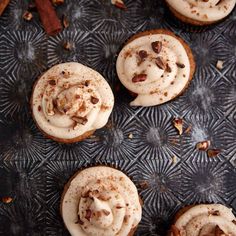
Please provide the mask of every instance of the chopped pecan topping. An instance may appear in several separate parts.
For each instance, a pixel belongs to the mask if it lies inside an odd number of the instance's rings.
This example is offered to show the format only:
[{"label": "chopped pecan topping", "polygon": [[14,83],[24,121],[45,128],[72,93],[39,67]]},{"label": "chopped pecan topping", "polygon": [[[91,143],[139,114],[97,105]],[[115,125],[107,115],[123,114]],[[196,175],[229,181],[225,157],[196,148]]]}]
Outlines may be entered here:
[{"label": "chopped pecan topping", "polygon": [[221,60],[218,60],[216,66],[217,69],[222,70],[223,68],[223,63],[225,63]]},{"label": "chopped pecan topping", "polygon": [[148,56],[147,51],[144,50],[140,50],[138,53],[139,59],[138,65],[140,65],[147,57]]},{"label": "chopped pecan topping", "polygon": [[78,216],[78,222],[77,220],[76,225],[77,223],[81,225],[85,224],[84,223],[80,218],[79,214]]},{"label": "chopped pecan topping", "polygon": [[196,148],[201,151],[206,151],[209,147],[211,143],[208,139],[207,141],[203,141],[196,144]]},{"label": "chopped pecan topping", "polygon": [[219,153],[220,155],[221,150],[219,149],[209,149],[207,152],[208,157],[214,157],[218,155]]},{"label": "chopped pecan topping", "polygon": [[112,198],[110,196],[100,195],[98,197],[99,200],[106,201],[110,200]]},{"label": "chopped pecan topping", "polygon": [[25,21],[30,21],[33,17],[32,13],[28,11],[25,11],[23,15],[23,19],[27,20]]},{"label": "chopped pecan topping", "polygon": [[65,15],[63,15],[63,24],[64,28],[68,28],[69,26],[69,21],[67,16]]},{"label": "chopped pecan topping", "polygon": [[179,118],[175,118],[173,121],[174,128],[175,127],[178,131],[180,136],[181,134],[182,136],[183,130],[183,119]]},{"label": "chopped pecan topping", "polygon": [[185,68],[185,65],[181,63],[176,62],[176,65],[180,68],[182,69]]},{"label": "chopped pecan topping", "polygon": [[72,119],[74,121],[78,124],[85,125],[88,121],[89,120],[85,117],[73,116]]},{"label": "chopped pecan topping", "polygon": [[76,99],[80,99],[80,95],[78,94],[76,94],[75,97]]},{"label": "chopped pecan topping", "polygon": [[157,57],[155,61],[156,64],[160,69],[165,70],[165,66],[166,67],[164,63],[162,58],[161,57]]},{"label": "chopped pecan topping", "polygon": [[215,227],[215,233],[214,231],[215,236],[229,236],[225,234],[224,233],[220,228],[218,225]]},{"label": "chopped pecan topping", "polygon": [[92,211],[89,209],[86,210],[85,219],[88,219],[86,220],[90,221],[92,215]]},{"label": "chopped pecan topping", "polygon": [[152,49],[155,53],[159,54],[161,52],[162,48],[162,42],[160,41],[156,41],[151,43]]},{"label": "chopped pecan topping", "polygon": [[217,210],[213,211],[209,211],[209,215],[220,216],[220,212]]},{"label": "chopped pecan topping", "polygon": [[175,225],[171,225],[171,231],[173,234],[173,236],[182,236],[180,235],[180,231]]},{"label": "chopped pecan topping", "polygon": [[38,109],[39,113],[41,110],[41,106],[39,104]]},{"label": "chopped pecan topping", "polygon": [[54,79],[50,79],[48,82],[50,85],[55,86],[56,85],[56,81]]},{"label": "chopped pecan topping", "polygon": [[91,99],[90,100],[92,104],[97,104],[99,101],[99,99],[95,97],[91,96]]},{"label": "chopped pecan topping", "polygon": [[145,81],[147,78],[147,74],[137,74],[139,75],[135,75],[132,79],[133,84],[134,83],[141,82]]},{"label": "chopped pecan topping", "polygon": [[121,209],[125,207],[119,205],[118,205],[117,204],[116,209]]},{"label": "chopped pecan topping", "polygon": [[104,209],[102,211],[104,214],[105,215],[107,216],[110,215],[110,212]]},{"label": "chopped pecan topping", "polygon": [[166,70],[169,74],[170,72],[171,74],[172,70],[168,63],[166,65]]}]

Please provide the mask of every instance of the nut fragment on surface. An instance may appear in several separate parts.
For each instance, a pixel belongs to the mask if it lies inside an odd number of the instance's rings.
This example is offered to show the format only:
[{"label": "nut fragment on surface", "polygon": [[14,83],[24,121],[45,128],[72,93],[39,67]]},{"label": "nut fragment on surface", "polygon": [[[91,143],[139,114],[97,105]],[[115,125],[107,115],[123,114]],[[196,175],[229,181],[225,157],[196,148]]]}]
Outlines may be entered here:
[{"label": "nut fragment on surface", "polygon": [[175,127],[178,131],[180,136],[181,134],[182,136],[183,130],[183,119],[179,118],[175,118],[173,121],[174,128]]},{"label": "nut fragment on surface", "polygon": [[138,65],[139,65],[143,62],[145,61],[145,60],[148,56],[147,51],[143,50],[141,50],[137,53],[139,57]]},{"label": "nut fragment on surface", "polygon": [[28,11],[25,11],[23,15],[23,18],[28,21],[30,21],[33,17],[32,13]]},{"label": "nut fragment on surface", "polygon": [[69,26],[69,21],[67,16],[65,14],[63,17],[63,20],[62,20],[64,28],[68,28]]},{"label": "nut fragment on surface", "polygon": [[52,0],[52,3],[57,6],[60,5],[62,5],[64,2],[64,0]]},{"label": "nut fragment on surface", "polygon": [[176,65],[180,68],[182,69],[185,68],[185,65],[181,63],[176,62]]},{"label": "nut fragment on surface", "polygon": [[88,219],[86,220],[90,221],[92,215],[92,211],[89,209],[86,210],[85,219]]},{"label": "nut fragment on surface", "polygon": [[137,74],[139,75],[135,75],[132,79],[133,84],[134,83],[141,82],[145,81],[147,79],[147,75],[145,74]]},{"label": "nut fragment on surface", "polygon": [[209,149],[207,152],[208,157],[216,157],[219,153],[220,155],[221,150],[219,149]]},{"label": "nut fragment on surface", "polygon": [[3,203],[7,203],[8,204],[12,202],[14,200],[10,197],[3,197],[2,200]]},{"label": "nut fragment on surface", "polygon": [[126,5],[125,5],[123,0],[111,0],[111,3],[117,7],[118,8],[125,10],[127,10],[127,9]]},{"label": "nut fragment on surface", "polygon": [[201,151],[206,151],[209,147],[211,143],[210,140],[208,140],[206,141],[199,142],[196,144],[196,148]]},{"label": "nut fragment on surface", "polygon": [[65,42],[63,45],[64,49],[69,50],[67,51],[71,51],[73,48],[73,44],[69,42]]},{"label": "nut fragment on surface", "polygon": [[223,68],[223,63],[225,63],[221,60],[218,60],[216,66],[217,69],[222,70]]},{"label": "nut fragment on surface", "polygon": [[154,41],[156,42],[152,42],[151,45],[153,51],[158,54],[161,52],[162,48],[162,42],[160,41]]}]

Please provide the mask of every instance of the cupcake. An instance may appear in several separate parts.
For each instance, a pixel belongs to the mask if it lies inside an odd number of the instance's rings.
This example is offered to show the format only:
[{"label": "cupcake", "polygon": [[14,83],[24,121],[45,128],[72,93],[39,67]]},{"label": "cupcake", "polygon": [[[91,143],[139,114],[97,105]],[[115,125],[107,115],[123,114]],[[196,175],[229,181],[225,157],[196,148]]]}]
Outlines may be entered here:
[{"label": "cupcake", "polygon": [[76,236],[84,236],[88,235],[99,236],[129,236],[133,235],[136,228],[141,219],[142,210],[141,208],[140,199],[136,188],[132,181],[122,172],[113,168],[104,166],[98,166],[94,167],[90,167],[76,173],[66,185],[61,200],[61,213],[64,223],[71,235]]},{"label": "cupcake", "polygon": [[202,205],[190,206],[182,209],[177,215],[174,224],[171,228],[171,232],[170,235],[173,236],[220,236],[227,235],[236,236],[236,219],[232,212],[232,209],[227,208],[227,207],[220,204],[200,204]]},{"label": "cupcake", "polygon": [[122,84],[131,92],[137,95],[134,100],[129,104],[132,106],[155,106],[169,101],[181,94],[185,90],[192,78],[195,70],[195,62],[190,47],[179,37],[167,30],[161,29],[157,30],[153,30],[140,33],[133,36],[126,44],[118,55],[116,66],[118,76]]},{"label": "cupcake", "polygon": [[207,25],[215,23],[223,19],[230,14],[234,7],[236,3],[236,0],[196,0],[198,1],[190,0],[177,0],[179,1],[173,0],[166,0],[167,4],[168,5],[170,10],[177,18],[186,23],[192,24],[195,25]]},{"label": "cupcake", "polygon": [[73,62],[55,65],[44,73],[36,82],[33,89],[31,100],[32,113],[35,121],[40,130],[48,137],[59,142],[68,143],[80,141],[88,137],[96,130],[104,126],[107,122],[114,104],[114,97],[111,89],[105,79],[97,72],[81,64]]}]

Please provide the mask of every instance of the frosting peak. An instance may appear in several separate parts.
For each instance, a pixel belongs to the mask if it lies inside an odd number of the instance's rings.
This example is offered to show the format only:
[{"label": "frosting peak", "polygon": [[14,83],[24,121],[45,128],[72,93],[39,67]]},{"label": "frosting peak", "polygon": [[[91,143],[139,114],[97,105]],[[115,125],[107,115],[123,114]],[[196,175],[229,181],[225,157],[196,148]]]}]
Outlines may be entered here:
[{"label": "frosting peak", "polygon": [[34,117],[41,129],[53,137],[65,139],[73,139],[89,131],[100,128],[105,125],[112,110],[114,103],[114,98],[111,89],[103,77],[95,71],[78,63],[65,63],[53,67],[46,72],[36,83],[32,98],[33,111]]},{"label": "frosting peak", "polygon": [[136,187],[128,177],[118,170],[108,167],[101,166],[99,167],[94,167],[88,168],[78,173],[78,174],[71,182],[62,202],[62,214],[64,221],[70,232],[74,236],[85,236],[89,235],[98,236],[127,236],[131,230],[137,226],[141,218],[141,207]]}]

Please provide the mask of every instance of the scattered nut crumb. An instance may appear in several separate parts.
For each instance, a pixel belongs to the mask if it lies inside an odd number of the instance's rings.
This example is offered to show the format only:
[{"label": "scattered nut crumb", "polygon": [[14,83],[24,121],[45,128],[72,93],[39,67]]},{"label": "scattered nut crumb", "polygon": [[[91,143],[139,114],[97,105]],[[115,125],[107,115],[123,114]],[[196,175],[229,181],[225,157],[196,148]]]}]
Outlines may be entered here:
[{"label": "scattered nut crumb", "polygon": [[64,49],[69,50],[67,51],[71,51],[73,48],[73,44],[69,42],[65,42],[63,45]]},{"label": "scattered nut crumb", "polygon": [[208,157],[215,157],[222,151],[219,149],[209,149],[207,152]]},{"label": "scattered nut crumb", "polygon": [[178,157],[174,156],[172,158],[172,163],[175,164],[177,163],[177,158]]},{"label": "scattered nut crumb", "polygon": [[65,14],[63,17],[63,20],[62,20],[64,28],[68,28],[69,26],[69,21],[67,16]]},{"label": "scattered nut crumb", "polygon": [[14,200],[10,197],[3,197],[2,200],[3,203],[7,203],[8,204],[12,202]]},{"label": "scattered nut crumb", "polygon": [[133,134],[131,132],[128,137],[130,139],[134,138],[133,137]]},{"label": "scattered nut crumb", "polygon": [[178,131],[180,136],[181,134],[182,136],[183,130],[183,119],[179,118],[175,118],[173,121],[174,128],[175,127]]},{"label": "scattered nut crumb", "polygon": [[192,127],[190,126],[188,127],[187,128],[185,131],[186,134],[189,134],[191,131]]},{"label": "scattered nut crumb", "polygon": [[64,2],[64,0],[52,0],[52,3],[57,6],[60,5],[62,5]]},{"label": "scattered nut crumb", "polygon": [[201,151],[206,151],[209,147],[211,143],[210,140],[208,140],[206,141],[199,142],[196,144],[196,148]]},{"label": "scattered nut crumb", "polygon": [[111,0],[111,3],[117,7],[118,8],[125,10],[127,10],[127,8],[123,1],[124,0]]},{"label": "scattered nut crumb", "polygon": [[222,70],[223,69],[223,65],[224,61],[220,60],[218,60],[216,66],[217,69]]},{"label": "scattered nut crumb", "polygon": [[33,17],[32,13],[28,11],[25,11],[23,15],[23,18],[28,21],[30,21]]}]

